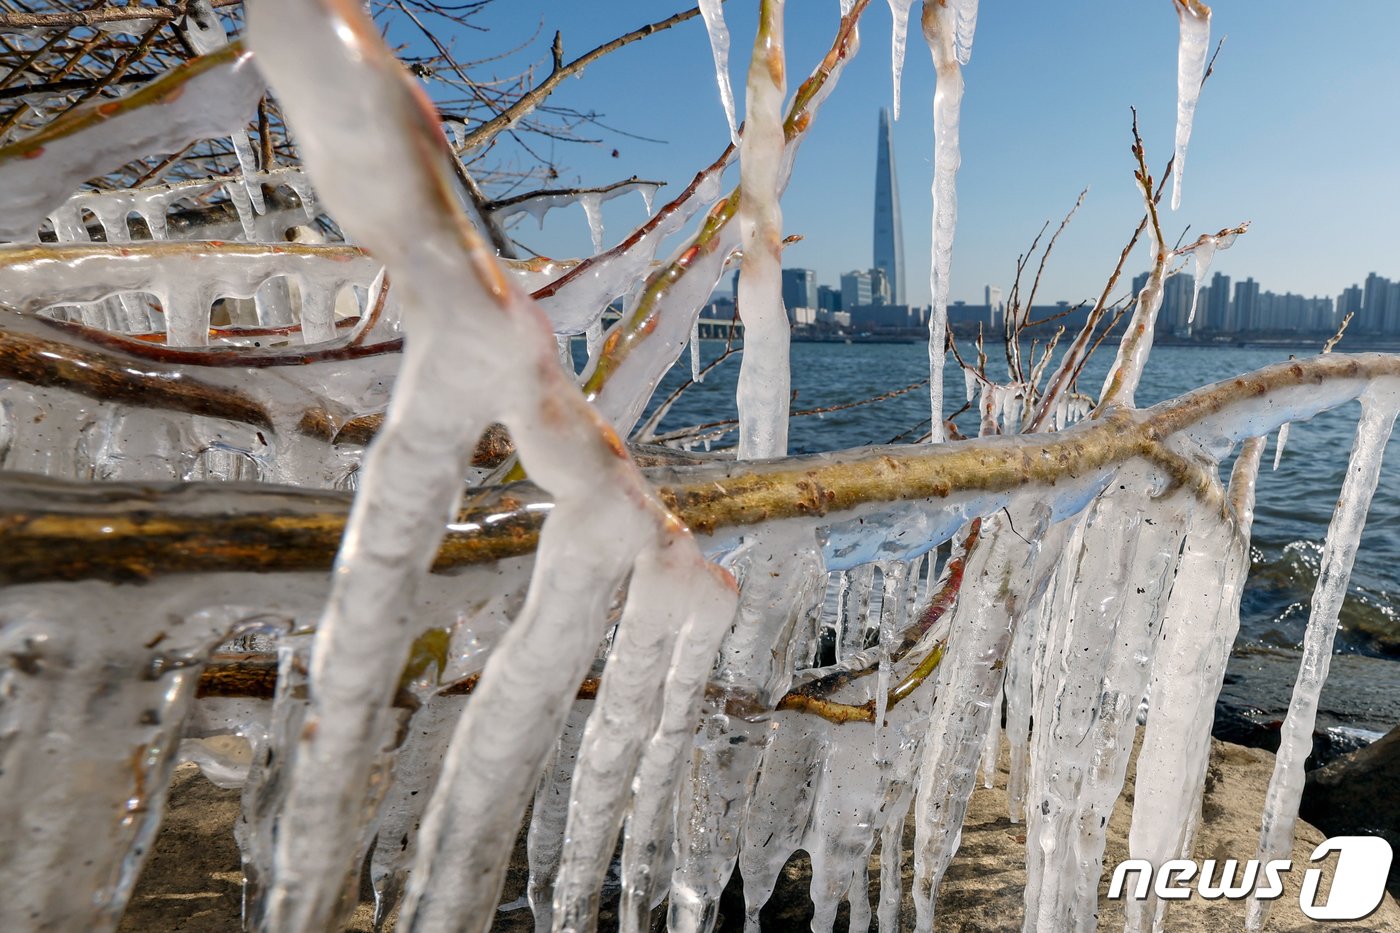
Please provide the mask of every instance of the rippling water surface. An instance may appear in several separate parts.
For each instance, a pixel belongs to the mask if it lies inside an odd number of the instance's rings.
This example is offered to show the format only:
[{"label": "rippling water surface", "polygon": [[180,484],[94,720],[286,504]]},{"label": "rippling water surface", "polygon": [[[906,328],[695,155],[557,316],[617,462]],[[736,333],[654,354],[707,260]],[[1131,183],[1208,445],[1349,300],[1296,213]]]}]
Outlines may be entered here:
[{"label": "rippling water surface", "polygon": [[[1345,469],[1360,405],[1353,403],[1308,422],[1293,425],[1280,466],[1273,472],[1273,438],[1267,451],[1258,487],[1257,516],[1253,533],[1254,567],[1243,604],[1241,642],[1291,649],[1300,643],[1316,578],[1320,549]],[[1351,594],[1343,611],[1338,649],[1400,659],[1400,621],[1395,608],[1400,576],[1400,440],[1392,439],[1352,578]],[[926,347],[908,344],[796,344],[792,345],[793,410],[820,408],[860,400],[909,385],[927,375]],[[902,396],[873,405],[793,419],[790,440],[793,454],[888,442],[907,431],[909,440],[927,431],[928,394],[922,387]],[[1317,348],[1280,349],[1159,347],[1154,350],[1137,399],[1143,406],[1298,355],[1311,356]],[[737,354],[682,396],[662,424],[663,430],[734,417],[734,391],[739,362]],[[1112,356],[1100,352],[1088,368],[1083,384],[1096,394]],[[962,374],[954,366],[949,372],[944,393],[952,409],[966,398]],[[684,361],[669,377],[657,397],[663,397],[688,376]],[[705,342],[703,355],[708,362],[723,352],[723,342]],[[975,433],[975,421],[966,415],[958,419],[967,434]],[[733,434],[715,442],[721,447],[735,443]],[[993,359],[989,372],[1004,372]]]}]

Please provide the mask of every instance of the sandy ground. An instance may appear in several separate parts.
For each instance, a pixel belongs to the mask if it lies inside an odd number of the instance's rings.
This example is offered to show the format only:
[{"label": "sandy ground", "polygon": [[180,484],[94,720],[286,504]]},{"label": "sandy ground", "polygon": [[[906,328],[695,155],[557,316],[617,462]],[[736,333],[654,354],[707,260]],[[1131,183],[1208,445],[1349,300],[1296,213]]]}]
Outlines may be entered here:
[{"label": "sandy ground", "polygon": [[[231,827],[238,815],[238,792],[221,790],[206,782],[191,765],[177,771],[165,824],[120,929],[125,933],[238,933],[241,874]],[[960,849],[940,890],[937,930],[953,933],[1012,933],[1021,929],[1024,827],[1008,822],[1003,761],[1003,776],[995,790],[978,789],[973,798]],[[1259,813],[1274,759],[1270,753],[1215,742],[1196,856],[1247,859],[1256,845]],[[1286,893],[1277,901],[1267,930],[1277,933],[1312,931],[1400,931],[1400,908],[1389,895],[1376,913],[1362,922],[1322,924],[1305,918],[1297,905],[1301,872],[1290,872]],[[805,857],[794,858],[762,917],[764,930],[805,930],[810,917]],[[1174,904],[1166,929],[1186,933],[1243,929],[1243,904],[1194,899]],[[1126,858],[1131,788],[1110,821],[1105,864],[1111,867]],[[720,931],[742,930],[742,896],[733,884],[721,904]],[[1293,861],[1301,866],[1324,834],[1300,821]],[[1122,905],[1101,898],[1100,929],[1122,929]],[[496,930],[532,930],[528,910],[499,914]],[[503,901],[508,902],[522,894],[523,874],[513,869]],[[368,910],[362,906],[348,930],[370,931]],[[902,928],[912,930],[912,905],[904,905]],[[836,929],[845,929],[846,909],[843,905]],[[906,853],[904,871],[907,882],[913,859]],[[1330,886],[1330,870],[1324,866],[1324,893]],[[878,878],[877,862],[872,860],[872,878]]]}]

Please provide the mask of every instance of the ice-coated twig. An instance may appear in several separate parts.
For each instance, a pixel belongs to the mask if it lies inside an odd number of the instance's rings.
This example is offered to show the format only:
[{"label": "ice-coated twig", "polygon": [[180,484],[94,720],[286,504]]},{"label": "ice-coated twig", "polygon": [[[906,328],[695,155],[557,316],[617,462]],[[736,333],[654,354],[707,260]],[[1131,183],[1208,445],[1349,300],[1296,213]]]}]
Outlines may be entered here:
[{"label": "ice-coated twig", "polygon": [[242,43],[234,43],[183,64],[126,97],[76,108],[38,131],[0,150],[0,240],[12,241],[32,236],[45,215],[89,178],[155,151],[178,150],[193,140],[227,135],[234,127],[242,127],[253,113],[265,87]]},{"label": "ice-coated twig", "polygon": [[790,326],[782,301],[781,268],[782,215],[779,200],[781,165],[785,146],[781,110],[786,91],[786,67],[783,43],[783,0],[761,0],[759,26],[748,73],[745,130],[740,146],[739,226],[744,255],[736,302],[744,309],[745,343],[736,395],[739,418],[739,459],[766,459],[786,455],[790,375],[788,369]]},{"label": "ice-coated twig", "polygon": [[[370,775],[365,746],[391,697],[394,673],[415,588],[442,536],[440,522],[460,494],[463,456],[497,408],[533,475],[559,498],[540,537],[534,576],[524,607],[487,662],[469,709],[459,723],[425,820],[401,922],[406,929],[485,928],[490,922],[512,840],[536,778],[602,634],[608,600],[640,550],[660,546],[703,576],[705,566],[689,537],[647,490],[617,438],[583,400],[557,362],[557,348],[542,313],[511,285],[454,200],[451,157],[434,116],[355,0],[323,0],[289,7],[255,2],[249,12],[250,34],[290,123],[303,128],[302,156],[339,223],[379,256],[404,287],[407,350],[388,418],[367,456],[330,601],[319,625],[311,669],[312,706],[293,760],[266,921],[269,931],[333,926]],[[394,125],[367,147],[358,130],[369,114]],[[607,537],[566,562],[592,522]],[[451,293],[477,312],[467,317],[431,297]],[[443,393],[486,401],[464,410],[443,403]],[[393,178],[366,198],[361,181],[366,175]],[[478,827],[470,838],[450,831],[461,824]],[[299,80],[309,66],[321,77],[316,83]]]}]

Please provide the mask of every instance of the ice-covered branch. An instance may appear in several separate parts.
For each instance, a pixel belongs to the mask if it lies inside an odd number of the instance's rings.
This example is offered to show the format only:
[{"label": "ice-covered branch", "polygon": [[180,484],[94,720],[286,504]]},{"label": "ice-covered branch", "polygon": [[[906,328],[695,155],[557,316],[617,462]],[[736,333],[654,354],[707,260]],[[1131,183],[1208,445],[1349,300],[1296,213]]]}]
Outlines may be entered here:
[{"label": "ice-covered branch", "polygon": [[782,125],[782,106],[786,91],[786,63],[783,42],[783,0],[761,0],[759,25],[748,73],[745,129],[740,146],[739,228],[744,255],[736,300],[745,317],[745,342],[736,397],[739,415],[738,456],[742,459],[763,459],[785,456],[787,448],[790,325],[782,302],[781,261],[782,219],[779,197],[785,141]]},{"label": "ice-covered branch", "polygon": [[[1143,411],[1115,411],[1064,432],[975,440],[930,447],[876,447],[753,464],[719,463],[649,470],[646,475],[664,504],[689,528],[706,535],[786,519],[828,524],[857,515],[860,510],[896,507],[911,511],[1020,488],[1091,487],[1094,473],[1137,458],[1148,458],[1192,486],[1205,480],[1165,444],[1179,434],[1220,457],[1245,438],[1270,433],[1285,421],[1304,420],[1359,397],[1374,382],[1400,380],[1400,357],[1383,354],[1330,355],[1285,362],[1201,389]],[[182,515],[188,487],[147,485],[137,488],[113,484],[98,493],[56,480],[6,476],[15,519],[0,529],[0,580],[115,579],[197,571],[252,569],[268,572],[330,568],[350,497],[343,493],[244,488],[229,493],[222,508]],[[448,526],[433,567],[443,571],[532,552],[551,499],[530,483],[478,491]],[[144,531],[134,524],[128,533],[104,533],[107,516],[97,503],[120,501],[134,495],[157,525]],[[247,549],[239,537],[260,521],[266,549]],[[304,517],[270,521],[288,502],[303,502]]]}]

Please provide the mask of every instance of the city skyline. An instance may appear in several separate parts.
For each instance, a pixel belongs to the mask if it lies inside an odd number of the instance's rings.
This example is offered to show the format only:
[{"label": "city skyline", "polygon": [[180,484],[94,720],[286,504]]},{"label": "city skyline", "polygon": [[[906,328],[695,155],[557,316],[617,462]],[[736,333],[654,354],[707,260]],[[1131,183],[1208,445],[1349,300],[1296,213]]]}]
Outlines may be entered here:
[{"label": "city skyline", "polygon": [[[1400,29],[1400,3],[1359,0],[1329,15],[1349,51],[1301,69],[1319,53],[1318,10],[1298,0],[1249,5],[1222,0],[1214,6],[1213,41],[1229,35],[1195,117],[1181,210],[1162,213],[1168,242],[1251,219],[1251,231],[1215,260],[1228,273],[1247,271],[1283,290],[1319,295],[1391,265],[1400,192],[1390,183],[1392,152],[1400,145],[1399,102],[1374,90],[1400,84],[1400,63],[1386,44]],[[1129,106],[1137,107],[1152,173],[1158,175],[1170,154],[1175,109],[1176,19],[1169,5],[1086,0],[1082,7],[986,5],[980,15],[963,108],[958,232],[953,255],[951,298],[978,301],[987,282],[1009,289],[1016,260],[1047,219],[1054,228],[1086,185],[1089,197],[1054,250],[1041,293],[1086,298],[1097,295],[1142,211],[1132,178]],[[729,132],[718,100],[707,36],[697,23],[683,24],[597,61],[582,80],[566,82],[553,98],[559,105],[601,114],[608,125],[661,143],[589,129],[600,144],[549,147],[562,172],[557,184],[606,184],[632,175],[669,181],[657,203],[677,193],[722,147]],[[869,125],[891,101],[889,10],[873,3],[861,22],[862,45],[801,146],[783,204],[784,232],[805,237],[786,249],[785,262],[817,270],[825,283],[872,262]],[[928,303],[932,67],[916,23],[909,33],[901,116],[891,125],[892,154],[900,168],[908,301]],[[533,16],[544,28],[536,42],[500,69],[549,61],[548,41],[557,27],[568,50],[589,48],[659,16],[653,2],[618,0],[604,17],[585,7],[541,0],[485,8],[479,23],[525,43],[520,22]],[[785,22],[790,93],[825,52],[835,26],[835,3]],[[589,234],[581,210],[554,211],[543,235],[522,224],[521,237],[545,254],[563,259],[589,251]],[[756,4],[731,2],[724,7],[732,38],[730,68],[742,120],[744,76],[753,40]],[[603,207],[610,241],[645,217],[638,198],[624,198]],[[1125,267],[1125,281],[1150,265],[1142,244]],[[1365,145],[1349,143],[1364,128]]]},{"label": "city skyline", "polygon": [[[1361,282],[1345,286],[1335,295],[1308,295],[1264,289],[1251,275],[1239,280],[1216,270],[1198,289],[1194,274],[1183,269],[1165,279],[1162,304],[1157,316],[1156,333],[1182,338],[1213,334],[1334,333],[1347,313],[1354,314],[1348,333],[1400,337],[1400,282],[1371,271]],[[928,306],[893,302],[879,268],[854,269],[839,276],[839,289],[820,282],[814,270],[797,267],[782,268],[783,303],[793,324],[834,323],[831,313],[846,311],[843,326],[851,325],[850,312],[856,311],[856,324],[865,321],[927,322]],[[1000,326],[1001,288],[987,284],[981,304],[958,299],[948,306],[951,326],[980,322]],[[1072,332],[1082,325],[1092,305],[1058,299],[1035,304],[1029,316],[1034,319],[1054,314]],[[706,317],[727,319],[733,315],[735,276],[730,276],[714,291]],[[1130,284],[1134,296],[1146,285],[1148,273],[1139,273]]]}]

